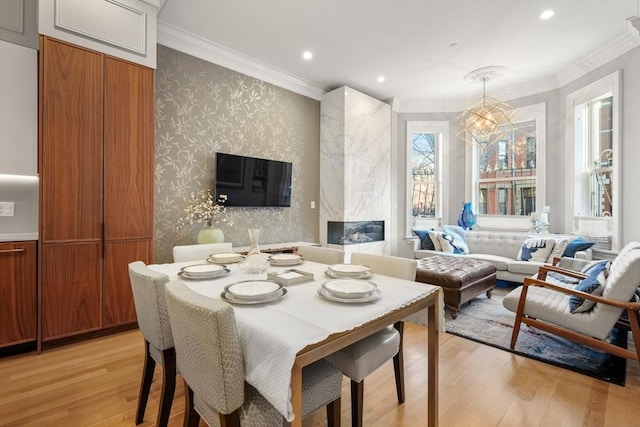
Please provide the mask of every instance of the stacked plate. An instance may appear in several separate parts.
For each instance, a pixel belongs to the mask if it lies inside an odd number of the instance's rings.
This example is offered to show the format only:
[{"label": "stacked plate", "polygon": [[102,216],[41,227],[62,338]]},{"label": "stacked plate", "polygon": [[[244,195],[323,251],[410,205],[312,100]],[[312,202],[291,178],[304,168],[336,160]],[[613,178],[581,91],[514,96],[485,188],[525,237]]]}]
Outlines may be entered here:
[{"label": "stacked plate", "polygon": [[181,268],[178,274],[181,278],[195,280],[207,280],[216,278],[227,274],[230,270],[223,265],[201,264],[193,264]]},{"label": "stacked plate", "polygon": [[208,262],[216,264],[229,264],[238,262],[242,260],[242,255],[237,253],[219,253],[215,254],[210,254],[207,259]]},{"label": "stacked plate", "polygon": [[364,265],[348,264],[336,264],[328,267],[325,273],[328,276],[334,278],[370,279],[373,274],[370,267]]},{"label": "stacked plate", "polygon": [[231,284],[225,287],[221,295],[223,299],[231,303],[240,304],[259,304],[273,301],[281,298],[288,292],[281,284],[268,280],[247,280]]},{"label": "stacked plate", "polygon": [[322,284],[318,291],[319,295],[328,300],[347,303],[357,303],[370,302],[378,299],[382,294],[375,283],[369,281],[354,279],[335,279]]},{"label": "stacked plate", "polygon": [[285,253],[281,254],[275,254],[270,256],[269,261],[272,266],[293,266],[298,265],[303,263],[304,261],[302,257],[296,254],[290,254]]}]

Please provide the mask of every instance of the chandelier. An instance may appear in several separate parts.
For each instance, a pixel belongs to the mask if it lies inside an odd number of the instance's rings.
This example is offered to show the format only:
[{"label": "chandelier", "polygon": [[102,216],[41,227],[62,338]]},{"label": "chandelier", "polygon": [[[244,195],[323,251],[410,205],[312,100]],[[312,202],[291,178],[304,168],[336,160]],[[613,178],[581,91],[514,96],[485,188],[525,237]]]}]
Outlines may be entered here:
[{"label": "chandelier", "polygon": [[483,86],[483,97],[466,109],[459,117],[460,129],[457,136],[483,149],[487,148],[502,138],[514,128],[511,120],[512,116],[512,110],[510,106],[486,95],[486,82],[502,75],[507,69],[501,66],[489,66],[472,71],[464,76],[464,80],[474,82],[481,81]]}]

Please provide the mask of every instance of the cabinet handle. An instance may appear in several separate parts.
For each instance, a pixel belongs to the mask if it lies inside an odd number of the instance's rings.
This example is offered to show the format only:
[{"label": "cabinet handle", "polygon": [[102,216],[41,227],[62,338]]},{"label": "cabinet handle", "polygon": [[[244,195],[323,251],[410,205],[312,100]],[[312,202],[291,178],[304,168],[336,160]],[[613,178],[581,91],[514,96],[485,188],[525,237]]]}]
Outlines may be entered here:
[{"label": "cabinet handle", "polygon": [[16,248],[18,249],[14,249],[0,250],[0,253],[9,253],[24,252],[24,248]]}]

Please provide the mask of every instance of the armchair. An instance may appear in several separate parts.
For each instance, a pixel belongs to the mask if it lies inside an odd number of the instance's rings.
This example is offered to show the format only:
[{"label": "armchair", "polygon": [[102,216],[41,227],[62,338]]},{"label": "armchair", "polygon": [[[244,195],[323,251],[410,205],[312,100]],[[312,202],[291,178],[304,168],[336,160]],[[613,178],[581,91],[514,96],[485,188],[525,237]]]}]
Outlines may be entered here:
[{"label": "armchair", "polygon": [[[624,247],[610,266],[608,277],[604,280],[602,297],[577,290],[574,284],[560,282],[547,275],[552,272],[579,280],[586,279],[588,275],[555,266],[542,266],[536,278],[526,278],[523,285],[509,293],[503,300],[503,306],[516,314],[510,348],[515,348],[521,323],[540,329],[601,351],[640,362],[640,301],[636,293],[640,283],[640,242],[633,242]],[[623,311],[627,314],[627,326],[632,332],[635,350],[623,349],[605,341],[612,328],[617,325]],[[571,295],[595,303],[591,310],[579,313],[570,311],[569,300]]]}]

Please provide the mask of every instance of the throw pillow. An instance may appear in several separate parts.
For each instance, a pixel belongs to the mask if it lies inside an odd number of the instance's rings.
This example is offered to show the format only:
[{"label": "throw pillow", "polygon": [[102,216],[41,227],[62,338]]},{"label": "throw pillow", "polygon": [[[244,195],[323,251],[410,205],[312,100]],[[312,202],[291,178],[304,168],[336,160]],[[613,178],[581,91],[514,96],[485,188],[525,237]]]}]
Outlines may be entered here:
[{"label": "throw pillow", "polygon": [[458,237],[461,242],[462,240],[465,244],[465,246],[467,246],[467,242],[466,231],[462,227],[454,225],[445,225],[444,224],[443,229],[444,232]]},{"label": "throw pillow", "polygon": [[546,261],[546,262],[551,263],[552,263],[554,258],[561,258],[564,251],[569,242],[569,239],[565,238],[560,238],[562,239],[555,239],[555,241],[552,252],[549,255]]},{"label": "throw pillow", "polygon": [[421,242],[421,249],[428,250],[435,250],[435,248],[434,244],[429,236],[429,234],[428,230],[413,230],[414,234],[419,237],[419,238]]},{"label": "throw pillow", "polygon": [[590,248],[595,245],[595,242],[591,242],[587,241],[582,237],[578,237],[568,243],[562,255],[562,256],[567,257],[575,257],[576,252],[586,250]]},{"label": "throw pillow", "polygon": [[465,241],[459,236],[455,234],[451,234],[447,232],[441,232],[438,236],[443,253],[444,252],[459,254],[469,254],[469,250],[467,245]]},{"label": "throw pillow", "polygon": [[439,236],[441,232],[433,230],[428,230],[428,234],[433,244],[436,251],[442,251],[442,248],[440,243]]},{"label": "throw pillow", "polygon": [[[608,270],[608,262],[606,261],[594,265],[589,271],[589,276],[586,278],[581,280],[575,288],[577,290],[591,294],[595,296],[600,296],[603,292]],[[578,313],[590,311],[595,305],[595,301],[588,300],[572,295],[569,299],[569,309],[571,313]]]},{"label": "throw pillow", "polygon": [[529,238],[524,241],[520,249],[516,259],[520,261],[527,261],[544,263],[552,251],[555,241],[554,239],[536,238]]}]

